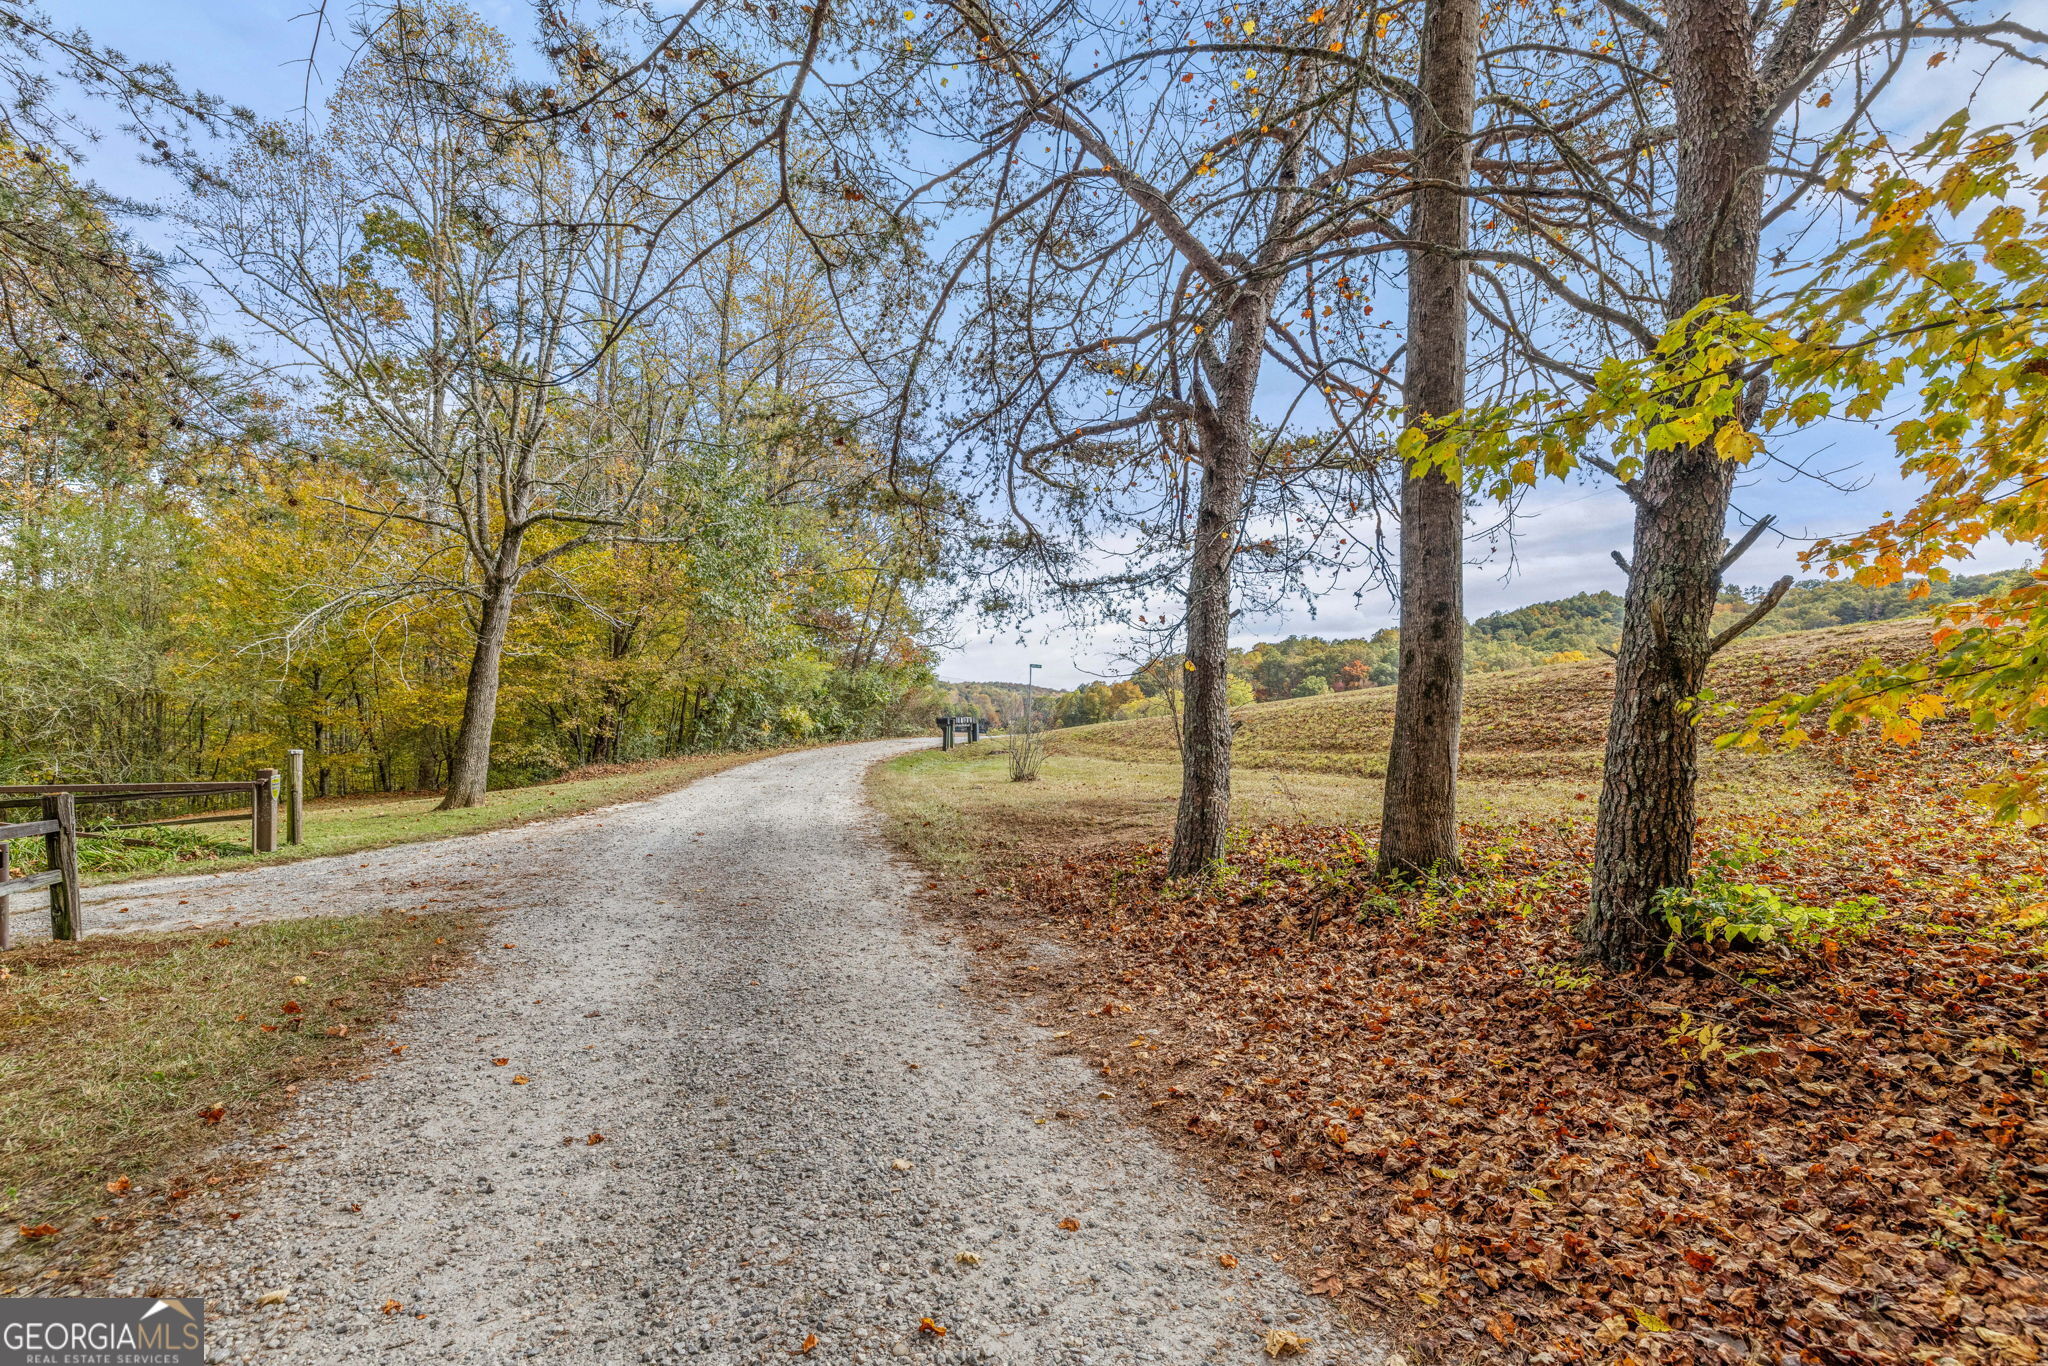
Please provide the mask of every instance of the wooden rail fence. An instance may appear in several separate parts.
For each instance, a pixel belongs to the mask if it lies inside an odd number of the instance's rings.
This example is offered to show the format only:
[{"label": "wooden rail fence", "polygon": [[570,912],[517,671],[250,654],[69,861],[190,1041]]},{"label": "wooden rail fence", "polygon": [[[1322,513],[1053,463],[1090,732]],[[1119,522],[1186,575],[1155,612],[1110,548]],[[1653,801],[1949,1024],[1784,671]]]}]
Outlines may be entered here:
[{"label": "wooden rail fence", "polygon": [[[76,804],[73,794],[59,791],[40,798],[41,820],[0,825],[0,951],[10,947],[9,913],[13,894],[47,887],[52,938],[75,939],[81,937],[81,897],[76,855]],[[20,877],[11,876],[11,842],[40,836],[45,842],[48,869],[41,873]]]},{"label": "wooden rail fence", "polygon": [[[78,805],[148,802],[238,795],[248,798],[249,810],[128,822],[98,827],[85,833],[226,822],[249,822],[251,853],[275,852],[278,842],[279,771],[265,767],[247,781],[93,784],[0,785],[0,808],[40,807],[41,819],[0,825],[0,950],[10,946],[9,916],[13,894],[48,887],[52,938],[76,939],[82,936],[81,903],[77,865]],[[285,786],[287,839],[294,845],[303,841],[303,751],[291,750]],[[45,838],[48,866],[45,872],[17,878],[11,876],[10,841],[40,837]]]}]

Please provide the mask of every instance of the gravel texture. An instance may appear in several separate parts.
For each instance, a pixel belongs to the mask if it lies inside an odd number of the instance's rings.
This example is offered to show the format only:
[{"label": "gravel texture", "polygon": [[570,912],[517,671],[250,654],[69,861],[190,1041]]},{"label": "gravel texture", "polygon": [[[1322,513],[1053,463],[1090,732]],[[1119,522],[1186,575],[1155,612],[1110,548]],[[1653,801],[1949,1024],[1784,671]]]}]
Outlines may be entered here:
[{"label": "gravel texture", "polygon": [[915,876],[885,849],[861,791],[865,767],[916,742],[881,742],[783,755],[724,772],[659,799],[510,831],[237,874],[133,884],[95,899],[133,926],[453,903],[502,907],[480,967],[415,998],[394,1028],[407,1049],[364,1079],[314,1087],[292,1114],[269,1175],[233,1197],[234,1223],[195,1211],[123,1264],[111,1292],[206,1294],[211,1360],[312,1363],[938,1362],[1251,1364],[1274,1329],[1312,1340],[1295,1361],[1366,1366],[1384,1349],[1332,1321],[1146,1134],[1115,1119],[1079,1061],[1047,1055],[1035,1030],[968,998],[966,952],[940,939],[909,909]]}]

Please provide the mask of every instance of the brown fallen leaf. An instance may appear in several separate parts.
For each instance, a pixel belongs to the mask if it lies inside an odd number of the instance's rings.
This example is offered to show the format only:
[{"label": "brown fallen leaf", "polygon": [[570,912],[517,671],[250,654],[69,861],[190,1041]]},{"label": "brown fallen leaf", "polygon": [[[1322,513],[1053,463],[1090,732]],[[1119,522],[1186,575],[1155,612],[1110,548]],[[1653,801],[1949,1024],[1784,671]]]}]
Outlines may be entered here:
[{"label": "brown fallen leaf", "polygon": [[110,1194],[119,1194],[127,1192],[131,1187],[130,1178],[124,1174],[104,1184],[106,1189]]},{"label": "brown fallen leaf", "polygon": [[205,1124],[219,1124],[225,1116],[225,1107],[219,1104],[215,1104],[199,1111],[199,1116]]},{"label": "brown fallen leaf", "polygon": [[594,1146],[605,1141],[604,1135],[598,1132],[591,1132],[586,1140],[586,1146]]},{"label": "brown fallen leaf", "polygon": [[293,1015],[302,1013],[302,1006],[295,1000],[285,1000],[280,1007],[281,1013]]},{"label": "brown fallen leaf", "polygon": [[1312,1340],[1298,1333],[1281,1329],[1271,1329],[1265,1335],[1262,1346],[1268,1357],[1276,1359],[1296,1355],[1306,1351],[1312,1344]]},{"label": "brown fallen leaf", "polygon": [[2030,1363],[2039,1361],[2040,1355],[2034,1344],[2020,1337],[1981,1326],[1975,1326],[1974,1331],[1983,1342],[1999,1351],[2009,1359]]},{"label": "brown fallen leaf", "polygon": [[280,1305],[286,1302],[289,1292],[281,1289],[263,1292],[253,1301],[257,1307],[266,1307]]},{"label": "brown fallen leaf", "polygon": [[1081,1226],[1078,1220],[1068,1217],[1059,1221],[1057,1226],[1061,1229],[1067,1231],[1078,1231]]}]

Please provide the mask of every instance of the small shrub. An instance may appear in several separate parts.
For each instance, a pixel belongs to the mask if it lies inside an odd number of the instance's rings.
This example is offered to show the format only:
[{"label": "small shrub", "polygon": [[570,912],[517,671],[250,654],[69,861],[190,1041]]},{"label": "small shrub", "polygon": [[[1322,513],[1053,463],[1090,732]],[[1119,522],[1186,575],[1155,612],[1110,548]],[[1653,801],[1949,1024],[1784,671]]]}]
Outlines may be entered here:
[{"label": "small shrub", "polygon": [[1773,942],[1802,947],[1860,930],[1882,912],[1875,897],[1857,897],[1825,907],[1801,904],[1764,885],[1729,881],[1716,867],[1703,870],[1692,889],[1669,888],[1660,896],[1658,906],[1672,932],[1667,957],[1683,942],[1736,951],[1753,951]]},{"label": "small shrub", "polygon": [[1044,744],[1041,731],[1012,731],[1008,751],[1010,778],[1015,782],[1037,781],[1044,756]]}]

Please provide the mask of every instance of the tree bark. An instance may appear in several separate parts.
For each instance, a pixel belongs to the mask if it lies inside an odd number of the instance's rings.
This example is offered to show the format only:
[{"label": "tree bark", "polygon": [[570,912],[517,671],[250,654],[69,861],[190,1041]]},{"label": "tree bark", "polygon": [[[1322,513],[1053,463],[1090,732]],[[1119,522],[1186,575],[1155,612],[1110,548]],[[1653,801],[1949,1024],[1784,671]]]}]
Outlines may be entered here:
[{"label": "tree bark", "polygon": [[[1402,478],[1400,533],[1400,649],[1393,735],[1384,790],[1378,865],[1381,874],[1413,875],[1455,869],[1458,863],[1456,792],[1463,671],[1462,557],[1464,525],[1461,482],[1435,469]],[[1414,192],[1410,236],[1427,247],[1409,252],[1407,361],[1404,382],[1408,422],[1447,416],[1464,407],[1468,320],[1466,264],[1456,254],[1469,244],[1470,208],[1459,188],[1469,185],[1479,18],[1478,0],[1431,0],[1424,19],[1415,125],[1415,175],[1425,185]]]},{"label": "tree bark", "polygon": [[[1696,824],[1697,732],[1687,704],[1703,684],[1734,471],[1708,440],[1696,446],[1649,454],[1632,489],[1637,512],[1597,826],[1591,904],[1580,934],[1589,955],[1615,970],[1641,966],[1660,950],[1669,934],[1656,905],[1662,890],[1689,885]],[[1666,313],[1675,319],[1709,298],[1728,296],[1737,307],[1748,305],[1758,261],[1763,177],[1770,142],[1756,72],[1750,11],[1744,0],[1675,0],[1669,8],[1669,60],[1678,126],[1676,194],[1668,238],[1672,285]]]},{"label": "tree bark", "polygon": [[503,656],[516,589],[516,577],[494,575],[486,580],[471,665],[466,683],[463,714],[451,761],[448,787],[438,810],[451,810],[481,805],[488,788],[489,767]]},{"label": "tree bark", "polygon": [[1175,878],[1208,872],[1224,856],[1231,799],[1232,726],[1228,697],[1228,637],[1232,608],[1232,568],[1250,461],[1248,424],[1214,420],[1202,436],[1203,470],[1186,598],[1187,642],[1185,654],[1181,752],[1183,780],[1167,873]]}]

